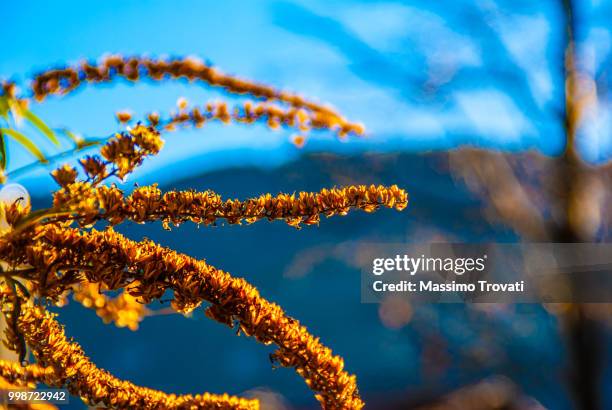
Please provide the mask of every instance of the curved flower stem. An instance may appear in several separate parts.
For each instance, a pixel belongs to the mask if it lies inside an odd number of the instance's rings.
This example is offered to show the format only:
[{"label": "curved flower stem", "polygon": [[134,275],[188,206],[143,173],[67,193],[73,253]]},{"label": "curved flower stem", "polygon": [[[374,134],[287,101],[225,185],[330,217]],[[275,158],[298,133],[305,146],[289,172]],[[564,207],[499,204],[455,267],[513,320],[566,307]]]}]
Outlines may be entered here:
[{"label": "curved flower stem", "polygon": [[12,384],[46,383],[52,379],[54,374],[54,369],[50,366],[45,367],[37,364],[29,364],[25,366],[16,362],[0,359],[0,377]]},{"label": "curved flower stem", "polygon": [[32,81],[32,91],[37,101],[41,101],[50,95],[65,95],[88,83],[109,83],[120,77],[134,83],[144,78],[153,81],[160,81],[166,79],[185,79],[191,82],[200,82],[215,87],[219,87],[231,93],[238,94],[247,94],[267,100],[278,100],[295,107],[302,107],[336,117],[341,118],[337,112],[329,107],[306,99],[296,94],[278,90],[272,87],[236,77],[225,73],[195,58],[190,57],[167,60],[142,57],[124,57],[117,55],[105,58],[98,64],[86,62],[78,65],[48,70],[35,76]]},{"label": "curved flower stem", "polygon": [[143,387],[137,386],[130,382],[120,380],[94,365],[84,353],[79,345],[68,340],[61,325],[55,320],[53,315],[40,306],[35,307],[29,306],[23,308],[18,324],[37,360],[40,367],[27,367],[21,371],[14,366],[0,362],[0,372],[5,373],[11,372],[25,375],[34,381],[41,381],[57,387],[65,387],[73,394],[79,396],[86,402],[92,405],[103,404],[110,408],[123,409],[181,409],[186,408],[197,409],[258,410],[258,400],[245,399],[226,395],[217,395],[206,393],[202,395],[174,395]]},{"label": "curved flower stem", "polygon": [[[381,207],[395,208],[402,211],[408,204],[408,194],[396,186],[350,186],[339,188],[324,189],[319,192],[302,192],[295,194],[282,193],[275,196],[268,194],[242,201],[237,199],[224,199],[213,191],[171,191],[163,193],[154,185],[136,188],[130,195],[126,196],[116,187],[105,187],[93,188],[92,200],[81,201],[82,195],[81,185],[75,185],[68,185],[56,193],[54,202],[57,210],[49,210],[46,223],[70,220],[84,221],[87,225],[99,220],[105,220],[115,224],[128,220],[140,223],[161,220],[167,228],[172,224],[176,225],[188,221],[208,225],[216,223],[218,219],[224,219],[230,224],[253,223],[262,219],[275,220],[281,219],[290,225],[299,228],[301,224],[310,225],[319,223],[321,216],[346,215],[351,208],[372,212]],[[72,212],[60,211],[67,206],[72,206]]]},{"label": "curved flower stem", "polygon": [[[20,336],[30,347],[42,367],[20,369],[0,361],[0,372],[45,379],[46,384],[65,387],[91,404],[101,404],[116,408],[169,409],[176,408],[257,409],[257,401],[234,398],[226,395],[174,396],[119,380],[90,362],[79,346],[66,338],[63,328],[45,308],[31,306],[42,299],[57,301],[78,284],[89,287],[98,285],[109,290],[124,288],[124,295],[134,299],[118,300],[116,306],[102,297],[103,309],[97,312],[104,318],[135,326],[141,311],[129,303],[159,300],[168,289],[174,292],[172,308],[184,314],[207,302],[206,314],[213,319],[243,332],[264,344],[275,344],[278,348],[270,357],[281,366],[293,367],[314,393],[324,409],[361,409],[364,405],[358,393],[355,376],[345,371],[343,361],[278,306],[261,297],[257,289],[245,281],[198,260],[148,241],[134,242],[109,229],[103,232],[69,228],[75,219],[81,227],[90,227],[100,220],[115,224],[128,220],[139,222],[160,220],[167,226],[188,221],[211,224],[222,218],[231,224],[252,223],[261,219],[283,219],[294,227],[318,223],[321,215],[345,215],[352,207],[371,212],[383,206],[400,210],[407,206],[407,193],[396,186],[354,186],[311,193],[265,195],[245,200],[223,199],[214,192],[171,191],[162,194],[156,185],[138,188],[127,197],[114,185],[103,187],[102,183],[112,176],[123,179],[151,155],[156,155],[164,144],[159,132],[181,126],[200,126],[210,120],[250,124],[264,120],[272,129],[282,126],[305,132],[311,129],[329,129],[341,137],[350,134],[363,134],[363,126],[346,120],[332,108],[277,89],[222,73],[211,66],[192,58],[165,60],[136,57],[109,56],[97,64],[88,63],[43,72],[32,80],[32,94],[39,103],[51,95],[67,95],[85,84],[108,83],[120,78],[133,82],[144,78],[154,81],[168,79],[187,80],[221,88],[233,94],[248,94],[264,101],[254,105],[249,102],[230,110],[225,103],[213,103],[187,110],[186,104],[179,104],[179,113],[161,121],[155,114],[148,117],[149,127],[139,124],[108,139],[100,149],[100,155],[88,156],[80,160],[85,178],[78,180],[79,172],[66,164],[50,174],[61,187],[54,195],[52,208],[29,213],[29,208],[14,204],[2,207],[9,230],[0,237],[0,257],[11,266],[26,267],[18,272],[25,278],[33,297],[17,300],[15,310],[6,296],[17,296],[18,288],[0,289],[4,308],[11,307],[14,326],[7,335],[10,347],[18,350]],[[96,295],[83,288],[75,294],[88,305]],[[16,99],[14,83],[2,86],[2,94]],[[296,135],[293,142],[300,147],[305,141],[304,135]],[[129,320],[119,317],[126,307],[130,310]],[[119,121],[129,121],[130,115],[119,113]],[[80,139],[72,138],[78,149],[84,148]],[[12,274],[5,277],[8,284],[13,282]],[[66,153],[59,153],[55,159],[62,159]],[[271,101],[282,102],[281,106],[272,105]]]},{"label": "curved flower stem", "polygon": [[[191,311],[205,301],[211,303],[206,312],[209,317],[230,326],[238,325],[244,333],[254,337],[263,344],[276,344],[279,348],[272,356],[280,365],[294,368],[305,380],[325,409],[359,409],[364,405],[358,394],[355,377],[344,370],[343,358],[336,356],[295,319],[288,317],[278,305],[269,302],[259,295],[258,290],[243,279],[234,278],[227,273],[205,263],[148,241],[138,243],[130,240],[112,230],[83,232],[78,230],[50,225],[37,228],[36,240],[24,249],[28,263],[44,272],[49,269],[45,258],[53,258],[57,271],[61,271],[61,266],[76,266],[83,264],[93,270],[86,272],[87,280],[93,283],[100,283],[111,289],[138,282],[130,287],[132,294],[147,302],[160,298],[167,289],[173,289],[175,298],[173,305],[178,311]],[[47,286],[59,286],[58,292],[63,291],[62,286],[71,286],[59,279]],[[14,254],[13,258],[19,259],[19,255]]]}]

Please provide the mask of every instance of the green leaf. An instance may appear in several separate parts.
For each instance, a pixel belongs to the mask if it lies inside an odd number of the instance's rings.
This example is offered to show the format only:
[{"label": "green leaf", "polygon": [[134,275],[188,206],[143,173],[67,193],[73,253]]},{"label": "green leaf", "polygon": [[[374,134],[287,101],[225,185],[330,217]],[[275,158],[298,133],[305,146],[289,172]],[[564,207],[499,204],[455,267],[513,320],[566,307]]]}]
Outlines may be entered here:
[{"label": "green leaf", "polygon": [[88,147],[98,145],[107,141],[107,138],[101,138],[97,139],[95,138],[91,138],[87,139],[78,134],[73,133],[73,132],[66,128],[61,128],[63,129],[57,130],[66,136],[72,141],[73,141],[78,149],[82,149]]},{"label": "green leaf", "polygon": [[8,107],[8,109],[15,123],[15,124],[19,125],[21,123],[21,119],[23,118],[24,111],[22,107],[16,99],[12,98],[7,98],[6,100]]},{"label": "green leaf", "polygon": [[48,161],[44,155],[39,149],[28,137],[21,133],[13,129],[2,128],[0,131],[1,132],[8,135],[12,137],[25,148],[31,153],[42,163],[47,163]]},{"label": "green leaf", "polygon": [[5,144],[4,136],[3,132],[0,131],[0,157],[1,155],[0,162],[0,170],[3,171],[6,169],[7,161],[6,145]]},{"label": "green leaf", "polygon": [[23,108],[22,114],[26,120],[27,120],[34,126],[43,134],[57,146],[61,145],[54,132],[42,120],[29,110]]},{"label": "green leaf", "polygon": [[67,128],[63,128],[59,131],[62,133],[66,136],[73,142],[74,142],[77,147],[80,148],[84,142],[84,140],[81,136],[74,133],[68,129]]},{"label": "green leaf", "polygon": [[0,96],[0,117],[2,117],[8,120],[9,107],[8,100],[6,96]]}]

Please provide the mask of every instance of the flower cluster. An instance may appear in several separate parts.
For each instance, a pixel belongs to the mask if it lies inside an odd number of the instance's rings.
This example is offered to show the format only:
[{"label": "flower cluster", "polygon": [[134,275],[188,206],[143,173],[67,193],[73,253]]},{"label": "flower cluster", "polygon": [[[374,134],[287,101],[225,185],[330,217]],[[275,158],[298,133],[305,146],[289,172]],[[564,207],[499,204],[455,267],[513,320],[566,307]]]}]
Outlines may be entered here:
[{"label": "flower cluster", "polygon": [[45,367],[36,364],[32,364],[24,366],[18,363],[0,359],[0,378],[11,385],[15,385],[31,387],[38,382],[48,383],[52,381],[54,376],[54,370],[51,366]]},{"label": "flower cluster", "polygon": [[[329,115],[320,111],[311,111],[298,107],[285,108],[279,105],[266,102],[255,103],[248,101],[231,109],[225,101],[209,102],[201,107],[188,107],[185,100],[181,100],[178,112],[173,114],[167,119],[161,119],[158,113],[147,114],[148,124],[153,127],[162,128],[169,131],[175,130],[177,126],[185,127],[190,126],[200,129],[206,122],[217,121],[227,124],[232,121],[245,124],[252,124],[258,122],[265,122],[270,129],[277,130],[280,126],[295,129],[301,133],[306,133],[312,130],[332,130],[341,138],[349,134],[358,135],[363,135],[365,131],[363,125],[344,121],[338,117]],[[127,122],[131,120],[131,115],[125,112],[119,112],[116,117],[122,122]]]},{"label": "flower cluster", "polygon": [[217,395],[206,393],[202,395],[171,395],[155,390],[134,385],[130,382],[119,380],[107,372],[96,367],[84,353],[79,345],[68,340],[61,325],[54,319],[53,315],[41,307],[26,306],[22,311],[19,320],[19,327],[38,361],[39,365],[46,366],[45,368],[24,369],[21,373],[36,381],[42,381],[51,386],[67,388],[71,394],[79,396],[86,402],[93,406],[102,404],[108,407],[123,409],[215,409],[258,410],[258,400],[250,400],[227,395]]},{"label": "flower cluster", "polygon": [[200,82],[213,86],[220,87],[232,93],[239,94],[246,94],[266,100],[277,100],[298,108],[303,108],[313,112],[317,112],[323,117],[332,117],[343,125],[347,122],[332,108],[308,100],[296,94],[278,90],[269,86],[242,79],[223,73],[217,69],[193,57],[167,60],[141,57],[124,57],[115,55],[104,58],[99,64],[86,62],[76,66],[49,70],[39,74],[32,80],[32,90],[36,100],[42,101],[49,95],[63,95],[69,93],[85,83],[101,83],[110,82],[118,78],[123,78],[129,81],[134,82],[144,78],[155,81],[159,81],[170,78],[175,79],[183,79],[193,82]]},{"label": "flower cluster", "polygon": [[[51,367],[43,367],[36,364],[32,364],[24,366],[18,363],[0,359],[0,391],[7,390],[18,390],[35,388],[37,382],[44,382],[52,380],[53,370]],[[46,403],[39,403],[23,402],[21,403],[11,403],[11,407],[6,407],[0,403],[0,409],[5,410],[11,409],[14,410],[59,410],[56,406]]]},{"label": "flower cluster", "polygon": [[207,225],[216,223],[218,219],[225,219],[229,224],[252,223],[262,219],[274,220],[283,219],[291,226],[298,227],[302,224],[310,225],[319,223],[321,213],[329,217],[337,214],[346,215],[351,208],[361,209],[367,212],[371,212],[382,206],[401,210],[406,207],[408,199],[406,192],[396,186],[351,186],[340,188],[324,189],[317,193],[279,194],[275,196],[268,194],[242,201],[234,199],[224,199],[219,195],[211,191],[198,192],[194,191],[171,191],[164,193],[155,185],[139,187],[127,196],[116,186],[94,188],[90,185],[78,182],[68,185],[55,194],[55,211],[69,210],[74,212],[78,219],[83,218],[87,224],[96,219],[104,219],[115,225],[127,219],[139,223],[161,219],[166,227],[188,221]]},{"label": "flower cluster", "polygon": [[30,213],[30,205],[25,205],[19,200],[9,204],[0,201],[0,235],[6,233],[10,230],[11,226],[15,226],[26,216]]},{"label": "flower cluster", "polygon": [[[153,128],[139,125],[126,132],[118,133],[101,147],[100,152],[102,158],[95,156],[89,156],[80,160],[80,164],[92,185],[98,184],[103,180],[113,175],[123,178],[141,164],[147,156],[156,155],[164,145],[159,133]],[[66,187],[75,183],[78,175],[77,170],[67,165],[65,165],[52,172],[52,176],[61,187]]]},{"label": "flower cluster", "polygon": [[87,225],[95,221],[98,217],[99,200],[96,187],[103,181],[111,176],[116,176],[123,179],[138,166],[148,156],[157,154],[164,144],[158,132],[152,128],[139,125],[127,132],[117,134],[106,143],[100,150],[102,158],[98,156],[89,156],[79,161],[87,178],[85,181],[77,180],[78,173],[76,169],[68,165],[64,165],[55,170],[50,174],[62,188],[55,192],[53,200],[53,212],[69,215],[77,213],[83,225]]},{"label": "flower cluster", "polygon": [[[17,390],[22,390],[25,388],[35,388],[35,382],[25,383],[17,379],[12,383],[2,376],[6,374],[8,378],[18,378],[23,375],[27,377],[32,374],[36,374],[38,365],[30,365],[23,367],[18,363],[0,360],[0,391]],[[11,403],[9,407],[0,403],[0,410],[59,410],[56,406],[52,404],[39,402],[22,402],[20,403]]]},{"label": "flower cluster", "polygon": [[[112,230],[83,232],[77,229],[63,228],[53,225],[43,225],[36,228],[37,233],[31,244],[23,247],[21,253],[0,247],[0,251],[12,261],[26,263],[34,268],[37,273],[29,278],[36,283],[45,278],[49,294],[58,294],[80,279],[73,272],[82,272],[88,282],[97,283],[110,289],[120,288],[130,284],[130,292],[147,303],[162,296],[167,289],[174,290],[173,306],[179,311],[191,311],[205,301],[211,303],[206,312],[209,317],[231,326],[238,325],[241,331],[265,344],[275,343],[279,348],[272,356],[283,366],[294,367],[311,389],[315,391],[324,408],[333,409],[341,408],[352,409],[361,408],[362,404],[357,392],[355,377],[344,371],[343,359],[336,356],[295,319],[288,317],[278,305],[269,302],[260,296],[258,290],[243,279],[233,277],[227,273],[205,263],[156,244],[150,241],[134,242]],[[55,292],[49,289],[53,286],[57,288]]]},{"label": "flower cluster", "polygon": [[86,307],[94,309],[97,315],[106,323],[113,323],[118,327],[126,327],[134,331],[138,329],[139,323],[149,312],[145,305],[127,291],[123,291],[117,296],[113,298],[103,294],[99,289],[99,285],[87,282],[82,282],[74,290],[74,299]]},{"label": "flower cluster", "polygon": [[[95,311],[104,321],[136,329],[141,319],[149,313],[145,305],[172,291],[174,310],[185,314],[206,303],[206,316],[232,327],[266,345],[275,344],[278,349],[270,356],[278,365],[294,368],[315,394],[324,409],[360,409],[364,405],[358,393],[355,376],[344,370],[344,362],[296,320],[288,316],[279,306],[264,299],[252,285],[206,263],[149,241],[135,242],[107,227],[103,232],[92,228],[99,220],[114,226],[127,220],[137,222],[162,221],[164,227],[189,221],[209,225],[222,220],[230,224],[252,223],[262,219],[282,220],[293,226],[318,224],[321,216],[346,215],[352,207],[370,212],[382,207],[404,210],[408,201],[407,193],[396,186],[353,186],[292,194],[264,195],[246,200],[226,199],[211,191],[171,191],[163,193],[156,185],[137,187],[128,195],[115,185],[102,184],[112,176],[123,179],[149,156],[157,154],[164,144],[159,133],[181,126],[200,127],[208,121],[245,123],[265,122],[271,128],[285,127],[297,129],[294,143],[300,147],[306,140],[304,134],[313,129],[332,130],[342,137],[348,134],[364,134],[363,126],[347,121],[332,109],[287,92],[227,75],[196,59],[155,60],[146,58],[110,56],[98,64],[84,63],[78,66],[46,71],[33,78],[32,89],[36,100],[42,101],[48,96],[66,94],[87,83],[105,83],[120,77],[132,82],[144,78],[157,81],[169,78],[204,83],[237,94],[247,94],[266,101],[248,102],[231,109],[223,102],[191,108],[181,99],[178,112],[165,119],[150,113],[147,126],[140,124],[116,134],[101,147],[99,155],[88,156],[79,161],[81,170],[65,164],[51,173],[60,188],[53,194],[53,207],[32,212],[19,203],[0,205],[4,225],[0,226],[0,301],[7,325],[4,340],[8,348],[20,353],[20,362],[27,358],[26,344],[38,362],[27,366],[0,360],[0,383],[24,385],[41,382],[51,386],[64,387],[90,404],[123,409],[258,409],[258,401],[222,395],[171,395],[120,380],[91,363],[78,344],[67,339],[62,326],[41,305],[41,301],[61,302],[72,291],[76,300]],[[14,85],[6,83],[1,92],[16,99]],[[118,113],[121,122],[131,121],[130,113]],[[103,292],[121,290],[118,296],[111,298]],[[81,228],[70,227],[75,220]]]},{"label": "flower cluster", "polygon": [[[119,178],[123,178],[142,162],[145,156],[156,155],[162,147],[163,143],[158,132],[151,128],[144,127],[140,125],[126,133],[118,135],[101,148],[100,153],[103,158],[115,165],[116,172]],[[93,178],[100,174],[103,168],[95,161],[88,161],[93,162],[92,168],[88,168],[86,163],[82,163],[87,173]]]}]

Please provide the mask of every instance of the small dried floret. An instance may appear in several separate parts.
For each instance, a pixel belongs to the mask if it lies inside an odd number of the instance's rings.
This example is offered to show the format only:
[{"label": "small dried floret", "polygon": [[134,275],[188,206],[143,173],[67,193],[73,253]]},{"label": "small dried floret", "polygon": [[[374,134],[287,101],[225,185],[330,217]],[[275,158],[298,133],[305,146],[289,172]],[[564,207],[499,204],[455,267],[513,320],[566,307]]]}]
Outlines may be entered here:
[{"label": "small dried floret", "polygon": [[114,164],[115,169],[113,171],[119,178],[123,178],[141,164],[144,158],[151,155],[156,155],[163,146],[163,142],[160,137],[159,132],[152,128],[139,125],[127,132],[117,134],[101,148],[100,153],[104,159]]},{"label": "small dried floret", "polygon": [[188,104],[187,98],[181,97],[177,100],[177,106],[179,109],[180,110],[184,110],[187,108]]},{"label": "small dried floret", "polygon": [[65,164],[50,173],[58,184],[62,187],[64,187],[75,182],[77,175],[77,170],[73,167],[72,167],[67,164]]},{"label": "small dried floret", "polygon": [[31,208],[29,204],[24,205],[21,201],[17,201],[7,204],[0,201],[0,234],[4,227],[2,226],[5,222],[8,227],[12,227],[16,226],[19,222],[21,220],[30,213]]},{"label": "small dried floret", "polygon": [[292,141],[295,146],[299,148],[301,148],[304,146],[305,142],[305,137],[302,135],[295,135],[292,137]]},{"label": "small dried floret", "polygon": [[105,178],[107,174],[107,165],[97,156],[87,156],[79,161],[85,172],[90,179],[95,180],[101,180]]},{"label": "small dried floret", "polygon": [[147,114],[147,119],[149,123],[150,126],[156,127],[159,123],[160,117],[158,113],[154,112]]},{"label": "small dried floret", "polygon": [[132,118],[132,113],[131,113],[127,111],[120,111],[116,113],[117,120],[121,123],[125,123],[129,122]]}]

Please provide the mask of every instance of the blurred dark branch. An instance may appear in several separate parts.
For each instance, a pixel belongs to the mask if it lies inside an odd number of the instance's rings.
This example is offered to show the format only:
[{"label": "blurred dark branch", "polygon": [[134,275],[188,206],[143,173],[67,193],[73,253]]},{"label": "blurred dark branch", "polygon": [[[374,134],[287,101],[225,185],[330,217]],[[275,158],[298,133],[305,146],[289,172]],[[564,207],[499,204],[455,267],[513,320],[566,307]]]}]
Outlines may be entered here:
[{"label": "blurred dark branch", "polygon": [[[585,163],[579,155],[576,142],[585,110],[592,104],[593,79],[580,68],[576,42],[577,22],[575,4],[570,0],[562,0],[560,10],[563,32],[558,63],[563,81],[556,89],[563,90],[560,103],[555,106],[553,114],[562,121],[565,137],[565,148],[562,154],[554,159],[535,154],[505,154],[482,150],[456,150],[449,154],[451,169],[485,200],[490,215],[511,227],[527,241],[576,242],[590,242],[607,237],[612,217],[609,188],[612,177],[612,163],[604,167],[594,167]],[[549,130],[541,128],[548,122],[547,114],[537,103],[530,89],[528,73],[514,59],[502,40],[497,22],[500,14],[494,3],[488,3],[479,10],[450,2],[444,21],[457,32],[468,32],[469,37],[481,40],[484,69],[465,67],[453,71],[450,77],[432,85],[426,78],[397,66],[381,53],[365,44],[339,22],[331,18],[316,15],[308,10],[294,6],[295,20],[308,21],[306,25],[283,25],[288,29],[329,42],[353,62],[351,69],[360,77],[373,83],[392,87],[408,100],[420,100],[425,94],[432,107],[443,107],[460,87],[490,86],[507,93],[533,122],[541,138],[550,138]],[[589,311],[588,306],[575,304],[560,315],[566,334],[571,362],[570,382],[576,405],[581,410],[601,409],[599,388],[602,369],[603,344],[600,324]],[[421,7],[439,15],[435,5],[424,3]],[[372,64],[383,74],[373,74]],[[424,62],[417,61],[414,66],[420,69]],[[415,86],[416,81],[426,86]]]},{"label": "blurred dark branch", "polygon": [[[577,33],[575,3],[571,0],[563,0],[565,24],[564,48],[565,52],[563,70],[565,82],[565,122],[566,146],[563,154],[557,161],[557,226],[554,235],[555,241],[569,243],[593,240],[593,232],[585,231],[583,217],[585,205],[592,201],[592,196],[584,196],[584,189],[591,184],[596,175],[585,165],[579,156],[576,141],[585,103],[582,92],[581,86],[585,80],[586,73],[580,71],[579,67],[576,37]],[[562,318],[565,324],[571,363],[570,372],[570,381],[577,408],[584,410],[594,410],[601,409],[600,387],[602,370],[603,337],[600,324],[589,316],[585,306],[576,304]]]},{"label": "blurred dark branch", "polygon": [[[596,241],[599,235],[606,234],[611,220],[609,202],[610,165],[598,168],[588,165],[581,159],[577,147],[577,138],[585,110],[593,102],[589,87],[594,82],[580,68],[577,49],[575,4],[570,0],[563,0],[564,29],[561,64],[563,83],[559,88],[564,90],[562,116],[565,135],[565,149],[561,156],[548,161],[526,155],[518,156],[520,163],[526,163],[537,169],[539,163],[550,171],[543,174],[553,176],[534,180],[521,174],[514,156],[482,151],[459,150],[450,154],[450,160],[456,173],[465,179],[471,189],[482,195],[497,217],[517,231],[526,239],[532,241],[546,240],[569,243]],[[582,410],[596,410],[602,408],[599,389],[602,370],[603,337],[600,323],[589,314],[588,306],[575,304],[560,316],[565,328],[571,364],[570,383],[577,407]],[[534,203],[535,193],[542,195],[548,204]],[[535,182],[540,186],[534,189],[529,188]]]}]

